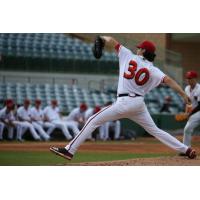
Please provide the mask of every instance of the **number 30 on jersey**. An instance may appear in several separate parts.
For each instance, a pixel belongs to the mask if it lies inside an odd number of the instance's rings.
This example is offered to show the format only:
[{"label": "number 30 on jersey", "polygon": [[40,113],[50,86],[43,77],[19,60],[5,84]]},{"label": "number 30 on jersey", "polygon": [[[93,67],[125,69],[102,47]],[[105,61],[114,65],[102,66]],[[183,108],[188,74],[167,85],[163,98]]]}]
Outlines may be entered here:
[{"label": "number 30 on jersey", "polygon": [[145,84],[149,80],[150,74],[147,68],[141,68],[141,69],[137,71],[137,63],[133,60],[132,59],[129,63],[129,67],[128,69],[129,73],[124,72],[124,78],[129,79],[134,79],[137,85],[141,86]]}]

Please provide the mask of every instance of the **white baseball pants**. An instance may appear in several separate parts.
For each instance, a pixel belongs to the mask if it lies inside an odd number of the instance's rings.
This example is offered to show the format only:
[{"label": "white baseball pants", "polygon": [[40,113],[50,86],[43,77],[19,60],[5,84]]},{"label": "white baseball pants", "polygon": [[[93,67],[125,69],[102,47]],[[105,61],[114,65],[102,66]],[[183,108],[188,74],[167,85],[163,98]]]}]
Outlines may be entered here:
[{"label": "white baseball pants", "polygon": [[32,122],[32,124],[35,129],[45,141],[49,140],[50,138],[50,136],[46,133],[42,127],[42,125],[41,124],[36,122]]},{"label": "white baseball pants", "polygon": [[85,140],[88,136],[90,134],[98,127],[108,121],[112,121],[123,118],[128,118],[140,125],[150,134],[157,138],[159,140],[166,145],[180,152],[185,153],[186,153],[188,147],[166,132],[160,129],[156,126],[149,113],[144,102],[144,98],[142,97],[132,97],[126,96],[128,97],[121,97],[117,98],[117,100],[114,104],[103,109],[96,114],[89,118],[85,125],[76,137],[65,147],[71,154],[75,154],[75,153],[78,149],[78,148]]},{"label": "white baseball pants", "polygon": [[117,139],[119,139],[120,135],[121,124],[119,120],[116,121],[108,122],[107,122],[101,126],[99,128],[100,135],[100,139],[105,141],[106,140],[109,138],[109,128],[111,127],[114,131],[114,137],[115,141]]},{"label": "white baseball pants", "polygon": [[70,120],[68,121],[64,121],[64,122],[68,128],[72,130],[74,135],[76,136],[79,132],[78,126],[78,122]]},{"label": "white baseball pants", "polygon": [[197,112],[190,117],[184,129],[183,143],[188,146],[191,146],[191,142],[192,136],[193,133],[195,128],[197,128],[200,124],[200,111],[198,112]]},{"label": "white baseball pants", "polygon": [[28,128],[32,136],[35,140],[41,140],[40,136],[38,135],[32,123],[30,123],[26,121],[21,121],[16,123],[20,126],[21,126],[21,133],[18,133],[17,135],[17,139],[22,139],[22,138],[24,134],[27,130]]},{"label": "white baseball pants", "polygon": [[48,122],[44,122],[43,125],[44,128],[48,128],[47,129],[46,133],[50,136],[52,134],[56,127],[53,123]]},{"label": "white baseball pants", "polygon": [[3,138],[3,133],[5,126],[3,122],[0,122],[0,140],[4,139]]},{"label": "white baseball pants", "polygon": [[72,138],[72,136],[71,136],[67,127],[66,123],[60,120],[55,120],[50,123],[52,123],[56,126],[54,127],[61,129],[63,133],[67,140],[71,140]]},{"label": "white baseball pants", "polygon": [[3,138],[3,134],[4,128],[7,128],[8,130],[8,139],[11,139],[9,140],[13,139],[14,131],[14,127],[5,125],[3,122],[0,122],[0,140],[4,139]]}]

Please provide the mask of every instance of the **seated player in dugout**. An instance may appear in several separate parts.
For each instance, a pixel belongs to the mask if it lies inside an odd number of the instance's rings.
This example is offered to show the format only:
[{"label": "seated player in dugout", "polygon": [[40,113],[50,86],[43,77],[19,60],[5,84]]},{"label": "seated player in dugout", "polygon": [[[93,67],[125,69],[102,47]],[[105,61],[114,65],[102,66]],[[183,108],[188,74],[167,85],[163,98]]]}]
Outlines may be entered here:
[{"label": "seated player in dugout", "polygon": [[96,114],[90,117],[82,129],[76,137],[63,148],[50,147],[50,151],[69,160],[71,160],[80,146],[94,130],[106,122],[113,121],[124,118],[127,118],[135,122],[144,128],[147,132],[155,137],[163,143],[178,152],[186,154],[188,158],[192,159],[196,158],[196,154],[195,150],[184,144],[168,133],[158,128],[151,117],[144,102],[144,95],[162,83],[166,84],[177,92],[184,100],[186,105],[191,103],[191,102],[189,97],[175,81],[156,67],[154,66],[153,62],[156,56],[155,52],[157,47],[150,41],[145,41],[138,45],[136,55],[113,38],[108,36],[100,36],[95,39],[93,51],[94,55],[97,59],[101,58],[104,45],[108,45],[116,50],[119,60],[119,77],[117,95],[117,101],[111,105],[104,108]]}]

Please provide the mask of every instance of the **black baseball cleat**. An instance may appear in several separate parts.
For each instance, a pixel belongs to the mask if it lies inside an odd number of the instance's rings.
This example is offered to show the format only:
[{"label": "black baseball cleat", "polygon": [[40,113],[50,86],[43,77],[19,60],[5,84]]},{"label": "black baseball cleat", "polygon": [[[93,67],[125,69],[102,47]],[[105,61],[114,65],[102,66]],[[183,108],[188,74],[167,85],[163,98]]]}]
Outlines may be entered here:
[{"label": "black baseball cleat", "polygon": [[185,154],[188,158],[193,159],[195,159],[197,157],[196,152],[195,150],[189,147],[186,152]]},{"label": "black baseball cleat", "polygon": [[56,154],[57,155],[58,155],[65,158],[66,159],[71,160],[73,158],[73,154],[70,153],[64,148],[50,147],[50,151]]},{"label": "black baseball cleat", "polygon": [[186,157],[187,156],[186,153],[179,153],[178,155],[182,157]]}]

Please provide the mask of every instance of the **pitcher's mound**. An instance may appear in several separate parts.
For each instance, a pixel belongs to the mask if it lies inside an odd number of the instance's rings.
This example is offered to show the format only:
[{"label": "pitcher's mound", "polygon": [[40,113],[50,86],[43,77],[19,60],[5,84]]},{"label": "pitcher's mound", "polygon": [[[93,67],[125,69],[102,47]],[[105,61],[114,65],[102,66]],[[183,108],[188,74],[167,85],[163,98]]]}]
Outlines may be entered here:
[{"label": "pitcher's mound", "polygon": [[146,158],[141,158],[125,160],[112,161],[100,162],[88,162],[76,164],[71,164],[73,165],[86,166],[200,166],[200,159],[198,158],[197,158],[193,160],[189,159],[186,157],[182,157],[176,156],[172,157],[168,156],[169,157]]}]

